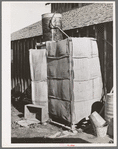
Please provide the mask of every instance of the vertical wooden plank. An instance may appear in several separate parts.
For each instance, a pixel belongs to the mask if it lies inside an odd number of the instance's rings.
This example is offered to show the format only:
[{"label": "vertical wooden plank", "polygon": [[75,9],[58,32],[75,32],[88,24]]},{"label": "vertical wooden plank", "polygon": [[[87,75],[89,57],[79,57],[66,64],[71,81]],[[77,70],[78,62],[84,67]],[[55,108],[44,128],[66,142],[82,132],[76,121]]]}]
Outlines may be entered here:
[{"label": "vertical wooden plank", "polygon": [[34,38],[32,38],[32,49],[34,49]]},{"label": "vertical wooden plank", "polygon": [[51,12],[53,13],[54,4],[52,2],[51,7]]},{"label": "vertical wooden plank", "polygon": [[34,49],[37,42],[37,37],[35,37],[34,42]]},{"label": "vertical wooden plank", "polygon": [[21,51],[20,47],[21,49],[20,44],[20,39],[19,42],[19,66],[18,71],[19,69],[19,80],[20,90],[19,90],[21,93]]},{"label": "vertical wooden plank", "polygon": [[62,11],[64,12],[65,8],[65,3],[63,3]]},{"label": "vertical wooden plank", "polygon": [[78,34],[79,30],[77,28],[75,31],[76,37],[78,37]]},{"label": "vertical wooden plank", "polygon": [[81,37],[81,33],[79,28],[78,33],[78,37]]},{"label": "vertical wooden plank", "polygon": [[22,92],[22,88],[21,75],[22,71],[21,73],[21,58],[22,60],[21,51],[21,40],[19,40],[19,82],[20,88],[20,92]]},{"label": "vertical wooden plank", "polygon": [[17,79],[16,66],[16,41],[14,41],[14,79],[15,83],[14,81],[16,87],[17,82],[16,84],[17,81],[16,77]]},{"label": "vertical wooden plank", "polygon": [[22,70],[23,62],[22,51],[23,53],[22,44],[22,40],[20,40],[20,77],[21,89],[21,94],[23,91],[23,84],[22,77],[23,79],[22,75],[23,71]]},{"label": "vertical wooden plank", "polygon": [[95,25],[93,25],[93,36],[95,39]]},{"label": "vertical wooden plank", "polygon": [[[30,42],[31,46],[31,49],[33,49],[33,39],[32,37]],[[28,49],[28,51],[29,51],[29,50]]]},{"label": "vertical wooden plank", "polygon": [[106,23],[104,25],[104,68],[103,66],[104,70],[104,86],[105,96],[107,92],[106,87],[106,81],[107,77],[106,79],[107,75],[106,73],[107,67],[107,46],[106,39],[107,41],[107,36]]},{"label": "vertical wooden plank", "polygon": [[13,87],[13,42],[11,42],[11,90]]},{"label": "vertical wooden plank", "polygon": [[22,53],[21,40],[19,40],[19,71],[20,85],[20,92],[22,92],[22,79],[21,81],[22,77],[21,79],[22,73],[22,68],[21,70],[22,66],[22,63],[21,65],[22,61],[22,54],[21,56]]},{"label": "vertical wooden plank", "polygon": [[57,2],[57,5],[56,12],[60,12],[61,10],[62,9],[58,7],[59,4]]},{"label": "vertical wooden plank", "polygon": [[15,42],[13,40],[13,76],[14,86],[15,88]]},{"label": "vertical wooden plank", "polygon": [[22,71],[21,76],[22,89],[22,94],[24,91],[24,83],[23,80],[24,82],[23,77],[23,72],[24,74],[23,67],[24,63],[22,62],[24,62],[23,49],[23,40],[21,40],[21,50],[22,48],[21,53],[21,73]]},{"label": "vertical wooden plank", "polygon": [[27,75],[27,39],[25,39],[25,86],[26,90],[28,86]]},{"label": "vertical wooden plank", "polygon": [[25,38],[23,41],[23,80],[24,92],[25,90]]},{"label": "vertical wooden plank", "polygon": [[113,41],[113,27],[111,22],[110,22],[106,24],[107,34],[107,41],[110,43],[107,43],[107,66],[106,70],[107,68],[106,73],[107,71],[106,76],[107,74],[106,78],[107,76],[106,84],[107,92],[109,93],[110,92],[112,87],[113,87],[113,45],[112,47]]},{"label": "vertical wooden plank", "polygon": [[27,47],[27,69],[28,73],[27,71],[28,83],[28,87],[31,83],[30,78],[30,70],[29,57],[29,49],[31,49],[32,45],[31,39],[30,41],[28,38],[27,43],[28,47],[27,45],[28,49]]},{"label": "vertical wooden plank", "polygon": [[27,82],[26,77],[26,39],[24,39],[24,87],[26,91]]},{"label": "vertical wooden plank", "polygon": [[79,3],[79,8],[83,7],[82,6],[82,3]]},{"label": "vertical wooden plank", "polygon": [[17,40],[16,43],[16,53],[17,57],[16,62],[17,68],[16,66],[17,78],[17,84],[18,86],[19,76],[19,68],[18,70],[19,64],[19,46],[18,48],[19,45]]},{"label": "vertical wooden plank", "polygon": [[95,27],[95,37],[98,41],[98,36],[97,25]]},{"label": "vertical wooden plank", "polygon": [[44,42],[43,41],[43,36],[40,36],[40,43]]},{"label": "vertical wooden plank", "polygon": [[74,37],[74,30],[72,30],[71,33],[71,37]]},{"label": "vertical wooden plank", "polygon": [[26,56],[27,65],[27,85],[29,85],[29,75],[28,62],[28,52],[30,45],[30,39],[27,39],[27,43],[26,41],[27,45],[26,55],[27,57]]},{"label": "vertical wooden plank", "polygon": [[89,27],[86,27],[86,36],[89,37]]},{"label": "vertical wooden plank", "polygon": [[104,47],[104,39],[103,41],[104,37],[104,28],[103,24],[99,24],[97,27],[98,32],[97,30],[98,38],[98,47],[99,53],[100,63],[102,75],[103,85],[104,83],[104,49],[103,51]]}]

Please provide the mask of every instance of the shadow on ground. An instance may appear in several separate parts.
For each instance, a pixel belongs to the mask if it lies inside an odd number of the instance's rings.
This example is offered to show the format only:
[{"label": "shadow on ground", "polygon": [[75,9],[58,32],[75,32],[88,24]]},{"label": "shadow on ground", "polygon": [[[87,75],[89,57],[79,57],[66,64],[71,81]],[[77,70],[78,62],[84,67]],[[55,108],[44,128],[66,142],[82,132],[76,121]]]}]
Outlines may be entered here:
[{"label": "shadow on ground", "polygon": [[82,139],[78,138],[46,138],[40,137],[36,137],[34,138],[13,138],[11,139],[11,143],[91,143],[89,142],[88,142]]}]

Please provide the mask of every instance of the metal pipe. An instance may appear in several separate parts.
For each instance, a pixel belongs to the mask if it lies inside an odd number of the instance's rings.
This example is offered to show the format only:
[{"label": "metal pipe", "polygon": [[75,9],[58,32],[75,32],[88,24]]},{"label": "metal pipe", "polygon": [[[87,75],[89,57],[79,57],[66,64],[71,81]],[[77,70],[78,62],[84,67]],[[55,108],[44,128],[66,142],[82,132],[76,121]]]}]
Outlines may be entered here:
[{"label": "metal pipe", "polygon": [[59,29],[68,39],[69,37],[62,29],[57,26],[54,26],[52,23],[53,18],[56,12],[55,12],[52,17],[50,23],[54,28]]},{"label": "metal pipe", "polygon": [[41,42],[43,43],[36,43],[35,48],[36,50],[38,45],[40,48],[42,46],[46,46],[46,42]]}]

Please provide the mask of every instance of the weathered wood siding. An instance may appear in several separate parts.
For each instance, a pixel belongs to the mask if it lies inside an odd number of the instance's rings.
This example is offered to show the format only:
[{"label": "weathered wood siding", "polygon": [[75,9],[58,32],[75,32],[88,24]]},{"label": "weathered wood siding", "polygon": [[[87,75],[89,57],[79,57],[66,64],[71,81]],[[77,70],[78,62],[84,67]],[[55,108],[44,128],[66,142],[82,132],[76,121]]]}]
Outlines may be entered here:
[{"label": "weathered wood siding", "polygon": [[21,93],[25,92],[26,89],[30,86],[31,82],[30,74],[29,57],[29,49],[34,49],[35,47],[35,43],[37,42],[41,42],[42,39],[41,36],[39,37],[35,37],[27,39],[18,40],[14,41],[11,42],[11,47],[13,50],[13,60],[11,70],[12,70],[11,73],[11,84],[12,86],[11,87],[13,95],[15,92],[19,92]]}]

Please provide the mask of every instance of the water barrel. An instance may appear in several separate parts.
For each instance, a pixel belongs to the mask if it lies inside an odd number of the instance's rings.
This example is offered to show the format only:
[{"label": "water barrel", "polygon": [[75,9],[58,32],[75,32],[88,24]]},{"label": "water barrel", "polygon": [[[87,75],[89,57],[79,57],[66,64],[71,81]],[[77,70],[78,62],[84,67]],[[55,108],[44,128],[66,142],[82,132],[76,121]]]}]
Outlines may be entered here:
[{"label": "water barrel", "polygon": [[114,122],[113,118],[112,118],[109,124],[108,131],[109,132],[107,132],[110,137],[113,137],[113,122],[114,124],[113,120]]},{"label": "water barrel", "polygon": [[45,13],[47,14],[43,14],[42,17],[42,22],[43,36],[43,41],[55,41],[62,40],[63,38],[63,36],[59,29],[54,28],[50,23],[51,21],[52,16],[53,18],[52,21],[52,24],[55,26],[57,26],[62,29],[62,20],[61,22],[62,15],[58,13],[55,14],[54,17],[53,16],[53,13]]},{"label": "water barrel", "polygon": [[105,103],[105,119],[108,123],[109,125],[108,130],[107,134],[108,132],[108,135],[113,136],[113,93],[109,93],[108,95],[107,93],[107,97]]},{"label": "water barrel", "polygon": [[113,93],[109,93],[108,95],[107,93],[107,97],[105,103],[105,119],[109,124],[110,122],[113,117]]}]

